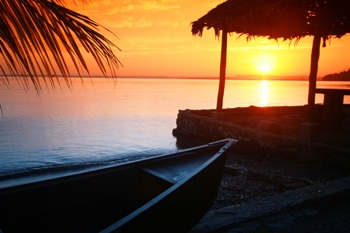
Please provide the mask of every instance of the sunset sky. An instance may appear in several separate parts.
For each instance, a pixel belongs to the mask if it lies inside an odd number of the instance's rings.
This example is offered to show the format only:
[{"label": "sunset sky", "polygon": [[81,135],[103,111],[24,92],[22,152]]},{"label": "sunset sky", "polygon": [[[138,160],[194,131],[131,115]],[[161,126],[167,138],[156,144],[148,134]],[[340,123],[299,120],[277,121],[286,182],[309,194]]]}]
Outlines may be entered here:
[{"label": "sunset sky", "polygon": [[[127,75],[146,76],[208,76],[215,77],[219,76],[219,69],[221,42],[214,35],[213,29],[204,32],[202,37],[192,36],[190,23],[196,20],[224,1],[222,0],[203,0],[199,1],[177,0],[154,0],[150,1],[132,0],[117,1],[113,0],[96,0],[83,5],[77,1],[77,5],[69,4],[70,8],[88,16],[114,33],[117,37],[108,32],[102,30],[103,34],[117,45],[123,51],[114,50],[124,66],[117,73],[121,76]],[[243,38],[237,39],[238,35],[234,34],[228,37],[228,53],[227,76],[264,74],[271,75],[307,76],[309,72],[312,38],[304,38],[294,47],[294,42],[270,41],[264,37],[248,42]],[[341,39],[335,39],[329,42],[326,48],[321,48],[321,56],[319,64],[319,77],[330,73],[341,72],[350,68],[350,38],[348,36]],[[99,74],[96,66],[90,65],[90,74]]]}]

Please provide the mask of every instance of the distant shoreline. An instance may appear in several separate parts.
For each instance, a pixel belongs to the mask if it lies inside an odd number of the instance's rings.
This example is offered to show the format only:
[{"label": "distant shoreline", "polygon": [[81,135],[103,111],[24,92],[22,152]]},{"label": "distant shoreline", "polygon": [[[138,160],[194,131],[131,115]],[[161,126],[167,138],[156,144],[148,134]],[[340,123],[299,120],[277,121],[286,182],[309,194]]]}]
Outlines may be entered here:
[{"label": "distant shoreline", "polygon": [[[248,75],[239,75],[235,76],[230,76],[226,77],[226,80],[259,80],[284,81],[308,81],[308,76],[268,76]],[[168,79],[201,80],[219,80],[219,77],[207,76],[209,77],[201,76],[140,76],[132,75],[128,76],[126,75],[122,75],[120,76],[116,76],[117,80],[118,78],[125,79]],[[109,76],[106,77],[102,75],[89,75],[91,76],[85,75],[80,76],[78,75],[71,75],[70,78],[113,78]],[[317,81],[338,81],[336,80],[325,80],[321,77],[317,77]],[[0,77],[4,77],[13,78],[17,76],[11,75],[3,76],[5,75],[0,75]],[[30,78],[26,76],[21,76],[21,77],[25,77]],[[63,76],[59,76],[57,77],[61,77]]]},{"label": "distant shoreline", "polygon": [[[308,77],[304,76],[263,76],[243,75],[238,75],[240,76],[226,77],[226,80],[267,80],[286,81],[308,81]],[[202,80],[219,80],[219,77],[205,77],[201,76],[197,77],[193,76],[117,76],[117,78],[121,78],[140,79],[181,79]]]},{"label": "distant shoreline", "polygon": [[[226,80],[250,80],[254,81],[259,80],[265,80],[270,81],[268,80],[275,81],[307,81],[310,79],[306,76],[267,76],[247,75],[239,75],[235,76],[232,76],[226,77]],[[196,77],[192,76],[186,77],[188,76],[138,76],[134,75],[136,76],[117,76],[117,78],[136,79],[182,79],[203,80],[219,80],[219,77]],[[322,77],[318,77],[316,81],[322,81]]]}]

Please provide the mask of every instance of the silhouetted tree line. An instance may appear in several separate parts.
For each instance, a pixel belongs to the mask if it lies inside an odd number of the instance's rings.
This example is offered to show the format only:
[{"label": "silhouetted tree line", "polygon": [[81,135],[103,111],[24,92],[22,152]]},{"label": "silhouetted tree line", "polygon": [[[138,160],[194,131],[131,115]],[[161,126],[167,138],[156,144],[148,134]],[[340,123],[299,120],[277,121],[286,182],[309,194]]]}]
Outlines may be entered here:
[{"label": "silhouetted tree line", "polygon": [[350,68],[349,70],[340,72],[340,73],[329,74],[323,77],[323,80],[328,81],[350,81]]}]

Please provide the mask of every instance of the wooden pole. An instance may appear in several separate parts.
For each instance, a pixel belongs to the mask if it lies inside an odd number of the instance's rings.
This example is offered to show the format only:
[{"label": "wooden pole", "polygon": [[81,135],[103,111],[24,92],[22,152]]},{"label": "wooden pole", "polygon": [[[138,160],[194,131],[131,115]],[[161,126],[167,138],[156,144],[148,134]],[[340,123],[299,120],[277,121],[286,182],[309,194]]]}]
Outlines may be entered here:
[{"label": "wooden pole", "polygon": [[309,82],[308,103],[308,120],[309,122],[313,122],[315,118],[314,113],[315,97],[316,85],[318,68],[318,64],[320,55],[321,37],[320,35],[315,35],[313,39],[312,51],[311,56],[311,61],[309,78]]},{"label": "wooden pole", "polygon": [[225,22],[223,23],[222,36],[221,56],[220,65],[220,76],[218,93],[217,100],[217,105],[216,109],[217,111],[221,111],[223,107],[223,101],[225,85],[226,73],[227,53],[227,30]]}]

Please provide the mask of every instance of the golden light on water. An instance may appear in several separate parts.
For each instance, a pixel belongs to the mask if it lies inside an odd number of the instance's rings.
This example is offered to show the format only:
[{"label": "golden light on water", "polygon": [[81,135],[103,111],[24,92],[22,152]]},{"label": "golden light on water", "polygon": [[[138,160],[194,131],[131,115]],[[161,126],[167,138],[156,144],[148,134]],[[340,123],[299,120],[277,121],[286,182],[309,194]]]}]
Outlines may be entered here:
[{"label": "golden light on water", "polygon": [[259,105],[264,106],[266,106],[268,104],[268,100],[267,96],[268,92],[268,81],[266,80],[262,80],[261,83],[261,104]]}]

